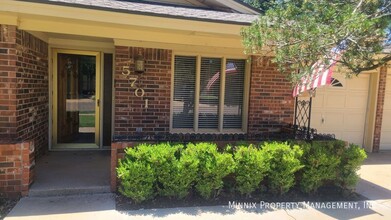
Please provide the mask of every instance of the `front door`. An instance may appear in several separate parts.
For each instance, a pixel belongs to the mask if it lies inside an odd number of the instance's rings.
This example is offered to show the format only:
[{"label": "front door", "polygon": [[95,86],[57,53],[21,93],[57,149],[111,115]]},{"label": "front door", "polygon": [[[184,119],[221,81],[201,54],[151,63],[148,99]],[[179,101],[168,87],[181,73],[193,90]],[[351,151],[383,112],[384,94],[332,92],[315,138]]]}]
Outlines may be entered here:
[{"label": "front door", "polygon": [[99,79],[100,73],[100,54],[96,52],[75,51],[65,50],[55,50],[54,53],[53,96],[53,148],[100,148],[100,107]]}]

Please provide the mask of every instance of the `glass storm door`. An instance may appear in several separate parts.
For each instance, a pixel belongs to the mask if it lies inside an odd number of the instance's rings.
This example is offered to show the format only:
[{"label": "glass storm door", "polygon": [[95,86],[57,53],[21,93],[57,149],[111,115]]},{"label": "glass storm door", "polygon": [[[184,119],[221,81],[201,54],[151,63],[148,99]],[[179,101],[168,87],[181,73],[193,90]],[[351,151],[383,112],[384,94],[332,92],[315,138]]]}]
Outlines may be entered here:
[{"label": "glass storm door", "polygon": [[100,144],[99,126],[100,122],[99,118],[99,65],[99,54],[92,52],[79,52],[58,50],[54,53],[56,58],[55,65],[53,101],[54,106],[53,111],[54,125],[53,123],[54,130],[53,134],[54,147],[65,148],[99,148]]}]

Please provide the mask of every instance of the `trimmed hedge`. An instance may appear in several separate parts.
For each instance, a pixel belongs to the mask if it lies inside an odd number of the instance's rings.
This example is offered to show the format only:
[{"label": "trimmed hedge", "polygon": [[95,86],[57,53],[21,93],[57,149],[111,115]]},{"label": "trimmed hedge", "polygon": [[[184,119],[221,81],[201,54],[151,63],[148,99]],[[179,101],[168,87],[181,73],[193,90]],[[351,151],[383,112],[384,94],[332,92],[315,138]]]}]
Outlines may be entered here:
[{"label": "trimmed hedge", "polygon": [[248,196],[257,189],[269,170],[270,170],[270,164],[262,151],[252,145],[248,146],[239,146],[234,153],[234,159],[236,163],[235,175],[236,183],[236,188],[240,193]]},{"label": "trimmed hedge", "polygon": [[184,152],[184,154],[192,158],[196,158],[199,162],[197,173],[197,178],[195,184],[195,189],[203,198],[208,199],[216,197],[219,193],[223,185],[223,178],[234,171],[235,163],[233,159],[231,154],[224,152],[218,152],[216,144],[210,143],[199,143],[197,144],[189,144]]},{"label": "trimmed hedge", "polygon": [[[365,151],[354,144],[346,147],[344,141],[315,141],[311,143],[293,141],[289,143],[273,142],[266,142],[257,147],[253,145],[241,145],[237,147],[229,147],[220,151],[215,143],[179,144],[162,143],[154,145],[142,144],[135,147],[126,149],[124,158],[120,160],[117,169],[118,178],[120,182],[119,192],[138,203],[152,199],[156,196],[163,196],[171,198],[183,199],[191,193],[196,193],[205,199],[209,199],[217,197],[223,188],[228,192],[236,191],[241,194],[248,196],[265,186],[272,194],[281,195],[287,192],[294,186],[299,186],[303,192],[313,194],[321,187],[331,183],[344,189],[351,190],[355,187],[359,178],[356,172],[366,157]],[[224,184],[232,179],[235,184]]]},{"label": "trimmed hedge", "polygon": [[271,192],[275,194],[281,195],[289,191],[295,184],[295,173],[305,166],[301,163],[301,157],[304,151],[297,145],[290,146],[289,144],[285,143],[271,142],[273,143],[264,143],[262,146],[262,150],[267,160],[270,165],[270,170],[267,174],[268,180],[268,186]]}]

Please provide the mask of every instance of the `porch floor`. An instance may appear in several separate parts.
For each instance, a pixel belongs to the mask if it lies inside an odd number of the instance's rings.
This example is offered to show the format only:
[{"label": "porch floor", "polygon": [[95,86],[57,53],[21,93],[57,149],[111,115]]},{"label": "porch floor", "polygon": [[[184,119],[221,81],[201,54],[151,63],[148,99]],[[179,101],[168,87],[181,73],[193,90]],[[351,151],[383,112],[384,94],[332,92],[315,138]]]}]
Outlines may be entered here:
[{"label": "porch floor", "polygon": [[63,151],[59,152],[50,152],[46,155],[36,161],[35,172],[35,182],[30,186],[29,196],[48,196],[67,195],[89,193],[101,193],[110,192],[110,151]]}]

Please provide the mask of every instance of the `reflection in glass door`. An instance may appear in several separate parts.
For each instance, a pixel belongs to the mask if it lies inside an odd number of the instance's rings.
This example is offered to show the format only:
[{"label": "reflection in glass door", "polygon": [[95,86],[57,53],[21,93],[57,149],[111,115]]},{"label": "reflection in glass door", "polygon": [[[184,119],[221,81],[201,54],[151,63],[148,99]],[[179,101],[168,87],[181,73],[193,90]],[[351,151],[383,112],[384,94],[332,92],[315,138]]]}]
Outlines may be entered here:
[{"label": "reflection in glass door", "polygon": [[99,93],[97,89],[97,61],[97,56],[80,54],[61,53],[57,53],[57,93],[55,96],[57,105],[56,112],[56,119],[57,124],[56,129],[57,130],[55,143],[58,145],[78,147],[82,148],[87,146],[84,144],[93,144],[90,146],[99,146]]}]

